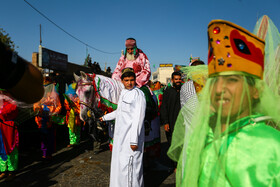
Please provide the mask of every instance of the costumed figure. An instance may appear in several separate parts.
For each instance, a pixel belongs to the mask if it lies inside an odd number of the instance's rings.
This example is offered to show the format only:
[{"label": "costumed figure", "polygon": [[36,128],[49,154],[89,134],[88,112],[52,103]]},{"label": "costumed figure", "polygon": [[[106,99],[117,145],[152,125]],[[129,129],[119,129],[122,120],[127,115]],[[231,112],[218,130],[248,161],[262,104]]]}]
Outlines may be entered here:
[{"label": "costumed figure", "polygon": [[136,76],[136,83],[139,88],[148,83],[151,73],[150,67],[150,63],[146,55],[141,49],[137,48],[136,41],[134,38],[128,38],[125,43],[126,49],[124,55],[121,56],[114,71],[112,75],[112,79],[113,79],[121,81],[121,71],[125,68],[129,67],[134,69]]},{"label": "costumed figure", "polygon": [[[184,76],[185,82],[182,86],[180,92],[180,100],[181,106],[182,108],[189,98],[196,94],[199,94],[204,86],[207,78],[208,77],[207,68],[206,66],[200,66],[205,64],[204,63],[204,62],[200,60],[196,60],[196,61],[191,62],[189,66],[181,68],[181,72],[182,71]],[[195,66],[199,66],[200,67],[195,67]]]},{"label": "costumed figure", "polygon": [[153,92],[156,96],[158,104],[159,112],[161,107],[163,97],[163,93],[164,87],[161,87],[161,84],[158,80],[155,84],[153,91]]},{"label": "costumed figure", "polygon": [[13,100],[8,96],[3,94],[3,91],[0,91],[0,171],[1,169],[0,179],[6,178],[6,180],[10,180],[15,176],[14,172],[18,169],[18,148],[19,140],[18,129],[14,121],[18,114],[18,109],[15,101]]},{"label": "costumed figure", "polygon": [[43,153],[42,159],[51,159],[52,155],[55,151],[55,138],[56,130],[55,123],[52,122],[52,118],[59,114],[61,110],[61,105],[58,94],[56,91],[55,86],[50,78],[51,77],[44,77],[44,84],[45,92],[43,98],[38,102],[33,105],[34,112],[39,114],[35,117],[35,122],[36,122],[40,131],[41,137],[41,149]]},{"label": "costumed figure", "polygon": [[[265,43],[264,41],[243,28],[230,22],[221,20],[214,20],[209,23],[208,28],[209,43],[208,66],[208,73],[209,77],[203,89],[199,99],[199,105],[197,106],[191,121],[192,132],[185,135],[183,149],[181,152],[178,165],[181,169],[176,174],[176,186],[211,186],[216,187],[223,186],[279,186],[280,182],[280,134],[279,130],[280,112],[280,106],[275,103],[280,103],[279,96],[271,91],[263,79],[264,65],[264,51]],[[188,110],[187,106],[188,102],[193,102],[191,97],[185,105],[177,119],[177,123],[185,123],[185,116],[183,112]],[[175,140],[171,144],[176,144]]]},{"label": "costumed figure", "polygon": [[79,116],[80,114],[80,101],[78,96],[75,91],[76,91],[76,83],[73,83],[69,85],[67,90],[64,95],[65,97],[65,101],[64,103],[66,111],[66,123],[69,129],[69,134],[70,144],[66,147],[71,147],[80,143],[81,129],[81,121]]}]

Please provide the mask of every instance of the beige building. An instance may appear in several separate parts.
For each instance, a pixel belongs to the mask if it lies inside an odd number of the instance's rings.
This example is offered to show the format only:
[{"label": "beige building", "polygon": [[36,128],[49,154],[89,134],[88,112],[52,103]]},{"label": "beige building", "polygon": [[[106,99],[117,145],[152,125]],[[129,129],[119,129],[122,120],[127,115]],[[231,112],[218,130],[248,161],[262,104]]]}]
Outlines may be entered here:
[{"label": "beige building", "polygon": [[163,84],[169,84],[167,83],[171,82],[171,75],[174,71],[173,64],[160,64],[159,69],[158,67],[157,71],[152,73],[152,82],[158,81],[162,83]]}]

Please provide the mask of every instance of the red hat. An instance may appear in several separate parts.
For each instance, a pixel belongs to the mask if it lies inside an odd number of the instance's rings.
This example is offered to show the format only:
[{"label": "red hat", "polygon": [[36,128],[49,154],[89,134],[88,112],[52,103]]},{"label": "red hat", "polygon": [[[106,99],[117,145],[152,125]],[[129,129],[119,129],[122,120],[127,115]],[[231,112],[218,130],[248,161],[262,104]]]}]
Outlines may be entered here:
[{"label": "red hat", "polygon": [[136,47],[136,40],[132,38],[130,38],[126,40],[125,43],[126,48],[132,48]]}]

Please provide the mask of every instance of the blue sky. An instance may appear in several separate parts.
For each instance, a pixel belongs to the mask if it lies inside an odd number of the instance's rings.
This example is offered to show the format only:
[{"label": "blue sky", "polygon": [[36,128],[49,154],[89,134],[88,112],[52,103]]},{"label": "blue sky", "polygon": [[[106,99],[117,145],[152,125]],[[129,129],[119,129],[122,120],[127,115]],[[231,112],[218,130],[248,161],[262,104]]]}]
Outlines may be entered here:
[{"label": "blue sky", "polygon": [[[113,71],[120,56],[121,50],[125,48],[124,42],[127,37],[134,37],[137,41],[137,46],[146,53],[150,61],[152,71],[156,70],[153,66],[157,67],[161,63],[170,63],[182,65],[187,65],[191,54],[195,57],[199,56],[203,61],[207,62],[207,26],[210,21],[214,19],[224,19],[235,23],[252,32],[258,19],[263,15],[268,15],[277,27],[280,28],[280,0],[168,0],[143,0],[139,1],[129,0],[26,0],[62,28],[80,40],[100,50],[117,54],[107,54],[88,48],[88,53],[92,56],[93,60],[99,62],[103,70],[106,61]],[[1,4],[0,21],[0,27],[7,31],[18,48],[19,55],[20,55],[31,62],[32,52],[37,52],[39,44],[39,25],[42,24],[42,32],[43,46],[52,50],[67,54],[68,56],[68,61],[78,64],[83,64],[86,54],[86,46],[75,40],[60,30],[34,10],[23,0],[2,0]]]}]

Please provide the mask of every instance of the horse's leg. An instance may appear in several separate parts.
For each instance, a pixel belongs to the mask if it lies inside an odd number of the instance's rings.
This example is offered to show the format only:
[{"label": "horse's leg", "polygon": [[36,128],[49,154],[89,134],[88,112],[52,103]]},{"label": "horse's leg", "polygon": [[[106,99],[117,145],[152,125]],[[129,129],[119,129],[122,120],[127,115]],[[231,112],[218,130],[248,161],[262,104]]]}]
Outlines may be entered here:
[{"label": "horse's leg", "polygon": [[95,123],[95,121],[93,119],[89,118],[87,122],[88,124],[88,133],[91,138],[93,141],[97,141],[97,138],[94,127],[96,126]]},{"label": "horse's leg", "polygon": [[88,132],[93,141],[93,148],[94,154],[98,154],[101,150],[101,142],[100,138],[98,134],[97,122],[92,118],[89,118],[88,120],[89,128],[89,132]]}]

